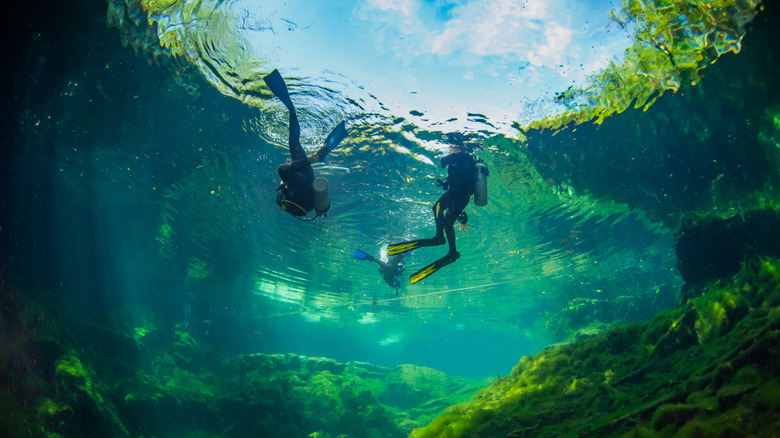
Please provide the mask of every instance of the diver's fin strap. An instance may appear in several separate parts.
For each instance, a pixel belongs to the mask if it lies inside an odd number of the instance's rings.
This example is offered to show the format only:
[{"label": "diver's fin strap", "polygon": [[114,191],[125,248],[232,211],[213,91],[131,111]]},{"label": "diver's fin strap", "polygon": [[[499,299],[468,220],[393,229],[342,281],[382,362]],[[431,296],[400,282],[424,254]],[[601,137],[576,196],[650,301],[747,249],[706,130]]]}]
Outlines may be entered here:
[{"label": "diver's fin strap", "polygon": [[387,255],[391,256],[403,253],[414,250],[421,247],[437,246],[446,242],[442,239],[442,241],[438,241],[435,239],[420,239],[417,240],[395,244],[388,245],[387,250]]},{"label": "diver's fin strap", "polygon": [[453,254],[449,254],[433,262],[414,274],[409,278],[410,283],[413,284],[428,277],[436,272],[440,269],[454,262],[459,258],[460,254],[456,252]]}]

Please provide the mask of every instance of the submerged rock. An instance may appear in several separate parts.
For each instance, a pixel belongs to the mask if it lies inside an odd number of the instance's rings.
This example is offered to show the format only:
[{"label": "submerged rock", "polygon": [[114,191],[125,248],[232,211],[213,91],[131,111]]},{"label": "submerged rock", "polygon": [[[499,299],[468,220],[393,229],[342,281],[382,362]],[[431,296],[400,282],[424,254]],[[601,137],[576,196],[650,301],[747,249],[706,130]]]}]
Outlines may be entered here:
[{"label": "submerged rock", "polygon": [[445,396],[452,383],[449,377],[444,372],[425,367],[406,364],[397,366],[388,376],[386,380],[387,385],[382,399],[386,404],[404,409],[419,405],[427,400],[437,399]]},{"label": "submerged rock", "polygon": [[715,217],[702,217],[691,215],[685,217],[677,233],[676,249],[679,271],[689,286],[702,286],[708,282],[723,278],[728,278],[737,273],[746,252],[773,257],[780,257],[780,234],[776,232],[780,227],[780,212],[772,208],[742,212],[726,219]]},{"label": "submerged rock", "polygon": [[98,385],[94,380],[94,373],[85,366],[75,352],[71,351],[57,362],[55,374],[56,392],[58,398],[64,402],[56,403],[57,409],[51,413],[55,414],[72,410],[77,414],[79,421],[62,422],[60,431],[72,436],[105,436],[120,437],[129,436],[129,433],[120,420],[112,403],[104,397],[98,389]]},{"label": "submerged rock", "polygon": [[305,368],[312,372],[319,372],[326,371],[333,374],[341,374],[345,369],[345,364],[337,362],[333,359],[327,358],[321,358],[314,357],[310,358],[305,358]]},{"label": "submerged rock", "polygon": [[410,437],[509,436],[727,436],[769,436],[780,429],[780,421],[775,414],[780,408],[780,304],[780,260],[752,257],[744,261],[737,275],[697,289],[697,293],[681,307],[660,313],[650,321],[619,326],[595,337],[523,358],[509,377],[497,380],[466,403],[450,407],[427,427],[415,430]]}]

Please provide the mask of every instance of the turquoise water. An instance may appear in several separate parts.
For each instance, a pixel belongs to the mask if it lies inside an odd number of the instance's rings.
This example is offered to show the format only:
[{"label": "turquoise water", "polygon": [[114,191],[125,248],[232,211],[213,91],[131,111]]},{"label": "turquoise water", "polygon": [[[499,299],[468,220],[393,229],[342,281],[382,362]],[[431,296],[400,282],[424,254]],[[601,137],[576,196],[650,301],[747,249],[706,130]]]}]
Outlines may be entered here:
[{"label": "turquoise water", "polygon": [[[520,356],[530,354],[570,333],[549,333],[548,325],[602,323],[645,317],[672,303],[681,281],[674,267],[671,232],[653,229],[629,213],[616,218],[568,207],[553,193],[527,198],[499,161],[512,154],[513,145],[490,139],[477,155],[490,164],[490,203],[485,207],[468,206],[470,229],[457,231],[460,260],[419,285],[404,284],[398,295],[384,283],[375,265],[351,259],[356,248],[377,256],[389,242],[434,235],[431,205],[443,193],[434,180],[444,176],[438,166],[421,162],[414,153],[436,163],[442,154],[397,135],[397,145],[360,140],[377,129],[364,120],[350,120],[351,138],[314,170],[330,179],[332,206],[327,217],[301,223],[278,209],[273,201],[278,179],[274,168],[289,158],[285,143],[269,144],[259,134],[275,128],[285,140],[287,116],[284,108],[271,101],[270,120],[203,83],[194,94],[120,44],[113,30],[103,30],[107,40],[83,43],[104,50],[89,64],[74,63],[73,72],[51,72],[57,81],[38,80],[41,86],[23,93],[29,103],[20,128],[32,146],[29,171],[18,171],[19,200],[33,198],[36,190],[46,190],[46,218],[37,218],[43,230],[41,256],[49,264],[46,277],[91,313],[137,303],[163,315],[168,324],[188,321],[193,332],[240,352],[296,353],[394,366],[405,362],[430,366],[458,376],[489,376],[508,372]],[[446,252],[446,247],[418,249],[404,260],[408,276]],[[304,98],[298,105],[304,131],[330,129],[311,117]],[[580,306],[581,320],[569,323],[573,306]],[[27,185],[32,172],[45,187]],[[447,147],[430,134],[435,147]],[[394,146],[405,146],[411,153],[400,153]],[[164,236],[161,227],[168,225],[172,231]],[[638,305],[635,296],[652,306]]]},{"label": "turquoise water", "polygon": [[[508,374],[519,359],[554,344],[597,333],[615,323],[642,320],[676,305],[683,283],[675,250],[676,227],[684,213],[714,209],[729,217],[773,199],[776,158],[758,134],[772,136],[770,109],[777,103],[776,86],[758,60],[763,44],[757,39],[740,54],[729,54],[708,70],[700,86],[665,94],[645,112],[635,108],[610,117],[601,126],[586,124],[556,133],[550,130],[525,132],[525,142],[511,120],[495,119],[484,109],[456,110],[444,121],[422,100],[414,111],[388,100],[346,73],[329,70],[313,77],[308,69],[291,67],[294,57],[279,58],[302,123],[303,139],[309,154],[339,120],[347,120],[350,137],[314,170],[329,179],[332,206],[326,217],[302,223],[275,206],[276,166],[290,158],[286,148],[287,112],[256,80],[278,66],[265,58],[242,93],[226,93],[227,76],[215,59],[205,68],[182,58],[174,62],[142,17],[123,11],[126,23],[107,25],[106,16],[125,3],[86,3],[82,7],[33,5],[20,19],[28,26],[19,34],[3,95],[13,104],[3,124],[8,136],[3,148],[2,261],[0,280],[35,295],[54,294],[76,318],[67,323],[88,339],[85,323],[131,332],[145,321],[165,333],[182,326],[199,344],[212,346],[225,358],[244,353],[285,353],[371,363],[390,368],[404,363],[434,368],[453,376],[481,378]],[[446,246],[418,249],[404,258],[405,278],[398,293],[384,282],[375,264],[352,259],[356,248],[381,258],[388,243],[434,236],[432,205],[442,192],[434,182],[447,174],[436,164],[448,148],[441,135],[463,129],[484,139],[474,153],[490,166],[488,205],[468,205],[469,227],[455,228],[460,259],[418,284],[409,284],[406,277],[446,253]],[[513,103],[515,116],[531,107]],[[237,4],[217,2],[217,11]]]}]

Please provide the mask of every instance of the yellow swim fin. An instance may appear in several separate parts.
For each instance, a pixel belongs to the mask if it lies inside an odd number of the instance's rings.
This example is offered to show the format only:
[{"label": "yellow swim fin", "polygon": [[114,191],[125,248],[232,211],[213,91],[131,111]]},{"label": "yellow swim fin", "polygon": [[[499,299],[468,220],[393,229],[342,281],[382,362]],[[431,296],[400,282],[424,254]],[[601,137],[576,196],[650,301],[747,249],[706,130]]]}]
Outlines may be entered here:
[{"label": "yellow swim fin", "polygon": [[387,255],[391,256],[411,251],[418,248],[422,246],[427,246],[421,244],[422,242],[420,239],[415,241],[405,242],[401,243],[388,245],[387,250]]},{"label": "yellow swim fin", "polygon": [[409,278],[410,283],[413,284],[428,277],[436,272],[443,267],[456,261],[461,255],[457,252],[453,254],[449,254],[433,262],[414,274]]}]

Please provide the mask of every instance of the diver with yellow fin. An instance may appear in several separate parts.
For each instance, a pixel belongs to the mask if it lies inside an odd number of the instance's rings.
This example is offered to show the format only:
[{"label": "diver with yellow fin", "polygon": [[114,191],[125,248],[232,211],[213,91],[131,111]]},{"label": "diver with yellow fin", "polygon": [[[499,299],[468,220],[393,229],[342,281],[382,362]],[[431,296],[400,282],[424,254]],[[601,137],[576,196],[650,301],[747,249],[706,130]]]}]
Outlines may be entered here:
[{"label": "diver with yellow fin", "polygon": [[[289,146],[292,162],[279,165],[277,169],[282,181],[276,192],[276,202],[281,209],[302,220],[312,220],[319,216],[325,216],[330,206],[330,199],[328,193],[328,181],[322,177],[315,177],[311,163],[323,161],[329,152],[341,143],[347,136],[345,121],[336,126],[326,139],[323,146],[314,154],[307,156],[300,142],[300,127],[294,105],[290,98],[286,84],[280,73],[276,69],[268,75],[264,77],[264,81],[276,97],[280,99],[289,111]],[[308,212],[315,209],[315,214],[312,218]]]},{"label": "diver with yellow fin", "polygon": [[416,240],[388,245],[387,250],[387,255],[392,256],[424,247],[443,245],[446,241],[449,245],[449,251],[445,256],[433,262],[411,276],[408,281],[413,284],[433,274],[443,267],[457,260],[461,256],[456,249],[454,226],[456,219],[464,224],[469,220],[464,210],[473,194],[475,205],[482,206],[487,205],[487,183],[488,169],[482,160],[475,160],[471,154],[464,151],[466,143],[470,138],[460,133],[446,134],[445,139],[450,146],[450,154],[441,159],[441,167],[448,167],[448,177],[444,182],[436,180],[445,192],[433,206],[433,210],[436,226],[436,234],[433,238]]}]

